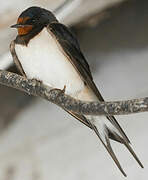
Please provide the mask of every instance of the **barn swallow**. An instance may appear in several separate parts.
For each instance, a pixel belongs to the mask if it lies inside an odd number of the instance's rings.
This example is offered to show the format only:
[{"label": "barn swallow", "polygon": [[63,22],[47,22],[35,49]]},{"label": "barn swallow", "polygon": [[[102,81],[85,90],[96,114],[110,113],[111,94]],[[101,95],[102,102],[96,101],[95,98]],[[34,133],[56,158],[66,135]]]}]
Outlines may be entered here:
[{"label": "barn swallow", "polygon": [[[74,34],[64,25],[58,22],[55,16],[49,11],[45,9],[38,7],[31,7],[20,13],[22,14],[18,17],[17,24],[10,26],[13,28],[17,28],[18,34],[15,40],[11,42],[10,46],[10,50],[15,64],[20,71],[25,77],[39,80],[50,87],[62,89],[65,87],[65,93],[77,99],[84,101],[104,101],[104,100],[98,89],[95,84],[88,64],[84,56],[81,51],[79,44]],[[111,146],[110,140],[114,140],[126,146],[126,147],[133,156],[140,166],[143,168],[142,164],[133,150],[130,145],[130,141],[124,132],[119,124],[113,116],[103,116],[81,115],[70,111],[66,111],[71,115],[94,131],[120,170],[125,177],[127,175],[122,168]]]}]

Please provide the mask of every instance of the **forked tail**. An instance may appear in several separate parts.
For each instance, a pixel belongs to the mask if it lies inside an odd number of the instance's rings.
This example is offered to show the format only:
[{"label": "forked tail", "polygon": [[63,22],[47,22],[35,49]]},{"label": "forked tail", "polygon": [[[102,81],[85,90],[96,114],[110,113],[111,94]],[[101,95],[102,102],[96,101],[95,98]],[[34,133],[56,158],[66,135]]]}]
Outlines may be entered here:
[{"label": "forked tail", "polygon": [[[93,118],[93,122],[92,120],[88,120],[91,125],[92,128],[98,137],[101,141],[108,152],[114,161],[117,166],[124,176],[127,176],[123,169],[122,168],[113,150],[112,149],[110,142],[110,139],[114,140],[123,144],[124,144],[129,151],[130,152],[141,167],[142,169],[143,167],[143,166],[139,159],[133,150],[130,145],[130,141],[129,140],[120,126],[117,122],[114,117],[109,117],[108,119],[105,117],[91,117]],[[86,118],[89,119],[91,118]]]}]

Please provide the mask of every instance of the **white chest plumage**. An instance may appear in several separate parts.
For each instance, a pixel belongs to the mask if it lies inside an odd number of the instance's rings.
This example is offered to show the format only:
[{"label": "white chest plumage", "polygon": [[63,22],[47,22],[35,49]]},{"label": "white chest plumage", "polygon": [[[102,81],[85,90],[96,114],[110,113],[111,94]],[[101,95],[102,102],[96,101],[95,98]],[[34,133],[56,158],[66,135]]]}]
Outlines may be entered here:
[{"label": "white chest plumage", "polygon": [[22,67],[28,78],[35,78],[42,81],[44,83],[54,88],[58,88],[63,89],[65,84],[66,86],[66,93],[72,95],[76,94],[81,91],[84,87],[84,83],[81,79],[78,73],[68,59],[64,54],[60,48],[58,43],[50,33],[48,33],[46,28],[44,28],[40,33],[31,40],[30,41],[27,47],[17,44],[15,46],[15,50]]}]

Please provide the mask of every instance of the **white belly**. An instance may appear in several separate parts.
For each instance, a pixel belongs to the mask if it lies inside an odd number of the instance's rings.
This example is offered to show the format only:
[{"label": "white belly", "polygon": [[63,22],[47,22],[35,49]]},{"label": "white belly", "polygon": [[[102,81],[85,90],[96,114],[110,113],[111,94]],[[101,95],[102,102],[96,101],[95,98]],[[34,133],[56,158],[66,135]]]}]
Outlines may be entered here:
[{"label": "white belly", "polygon": [[65,84],[66,86],[66,93],[72,95],[76,94],[81,91],[84,87],[84,83],[75,69],[59,47],[59,45],[51,35],[47,31],[45,27],[40,34],[39,34],[31,40],[30,41],[27,47],[25,46],[19,45],[15,45],[15,47],[16,53],[21,64],[28,78],[35,78],[42,81],[44,83],[54,88],[58,88],[63,89]]},{"label": "white belly", "polygon": [[[59,45],[52,36],[47,32],[46,28],[44,28],[41,33],[31,40],[30,41],[27,47],[25,46],[19,45],[15,45],[15,50],[22,67],[28,78],[34,78],[42,81],[43,83],[55,88],[63,89],[65,84],[66,86],[66,94],[68,94],[72,96],[81,100],[92,101],[96,101],[98,100],[94,93],[93,93],[91,89],[84,85],[84,83],[81,79],[78,73],[59,47]],[[98,121],[98,117],[96,118],[92,118],[92,116],[85,116],[98,126],[100,127],[99,130],[101,132],[101,136],[104,132],[104,128],[101,128],[105,126],[104,125],[103,119],[100,121]],[[96,123],[97,121],[98,125]]]}]

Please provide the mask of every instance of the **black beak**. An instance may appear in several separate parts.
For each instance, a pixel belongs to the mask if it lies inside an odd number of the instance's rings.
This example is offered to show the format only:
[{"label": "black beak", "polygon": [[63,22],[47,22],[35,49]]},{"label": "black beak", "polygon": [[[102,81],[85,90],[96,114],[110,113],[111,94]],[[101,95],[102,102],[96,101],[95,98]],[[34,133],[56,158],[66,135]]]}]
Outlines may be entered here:
[{"label": "black beak", "polygon": [[9,27],[14,28],[22,28],[31,26],[33,25],[29,25],[25,24],[25,25],[20,24],[16,24]]}]

